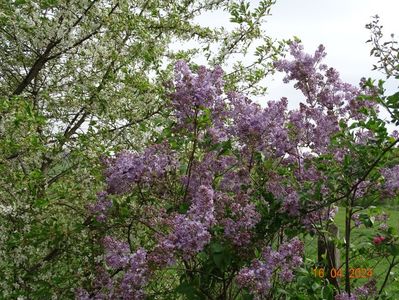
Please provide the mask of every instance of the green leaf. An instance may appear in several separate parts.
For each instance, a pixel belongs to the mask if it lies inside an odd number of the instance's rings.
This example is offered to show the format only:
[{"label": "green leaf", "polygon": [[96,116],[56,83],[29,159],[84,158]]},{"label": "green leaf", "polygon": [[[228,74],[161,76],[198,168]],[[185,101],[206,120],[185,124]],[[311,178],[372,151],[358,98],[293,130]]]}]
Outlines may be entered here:
[{"label": "green leaf", "polygon": [[211,114],[211,110],[207,108],[206,108],[202,110],[202,114],[198,117],[197,121],[200,128],[205,128],[211,125],[212,121]]},{"label": "green leaf", "polygon": [[185,214],[188,210],[190,206],[191,205],[187,202],[183,203],[182,202],[179,206],[178,212],[181,214]]},{"label": "green leaf", "polygon": [[368,228],[369,228],[373,227],[374,223],[374,217],[371,217],[367,214],[362,213],[362,214],[359,215],[359,220]]},{"label": "green leaf", "polygon": [[333,290],[331,286],[329,285],[322,287],[322,293],[323,299],[333,299]]},{"label": "green leaf", "polygon": [[211,250],[211,256],[213,261],[217,268],[224,272],[227,268],[231,262],[232,257],[230,252],[228,248],[218,242],[214,242],[213,244],[212,242],[210,246]]},{"label": "green leaf", "polygon": [[36,206],[34,207],[42,208],[46,207],[48,205],[49,201],[48,199],[37,199],[34,204]]},{"label": "green leaf", "polygon": [[399,92],[396,92],[396,93],[392,95],[387,97],[386,100],[387,98],[387,103],[390,108],[399,108]]},{"label": "green leaf", "polygon": [[391,254],[391,255],[396,256],[398,256],[399,254],[399,245],[391,244],[393,245],[389,245],[388,249]]},{"label": "green leaf", "polygon": [[181,283],[175,290],[176,293],[183,295],[187,297],[186,299],[195,300],[201,300],[203,299],[202,294],[195,286],[188,282],[185,281]]},{"label": "green leaf", "polygon": [[318,291],[316,290],[320,289],[320,284],[319,284],[316,282],[315,281],[312,285],[312,290],[314,291]]},{"label": "green leaf", "polygon": [[231,153],[232,147],[232,143],[230,139],[226,141],[221,143],[221,149],[219,153],[218,152],[218,156],[226,155]]}]

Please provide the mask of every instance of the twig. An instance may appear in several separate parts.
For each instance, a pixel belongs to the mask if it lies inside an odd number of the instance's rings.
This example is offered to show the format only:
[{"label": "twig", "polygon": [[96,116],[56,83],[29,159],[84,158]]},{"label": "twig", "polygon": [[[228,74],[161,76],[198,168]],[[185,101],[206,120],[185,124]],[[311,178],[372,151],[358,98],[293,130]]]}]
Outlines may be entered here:
[{"label": "twig", "polygon": [[390,273],[392,269],[395,265],[395,260],[396,256],[393,256],[392,261],[390,264],[387,272],[383,283],[379,291],[378,295],[380,295],[385,287],[386,284],[388,280]]}]

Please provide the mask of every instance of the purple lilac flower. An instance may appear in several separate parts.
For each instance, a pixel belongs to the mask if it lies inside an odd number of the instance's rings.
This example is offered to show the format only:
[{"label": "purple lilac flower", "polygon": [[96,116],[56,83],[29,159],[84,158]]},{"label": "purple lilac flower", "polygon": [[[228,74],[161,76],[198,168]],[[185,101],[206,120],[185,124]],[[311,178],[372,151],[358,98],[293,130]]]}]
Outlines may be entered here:
[{"label": "purple lilac flower", "polygon": [[284,200],[283,205],[283,210],[289,214],[291,216],[298,216],[299,214],[299,196],[297,192],[295,191],[290,192],[288,195]]},{"label": "purple lilac flower", "polygon": [[236,277],[236,281],[239,286],[249,288],[252,294],[259,295],[264,295],[268,292],[271,287],[271,278],[274,270],[274,266],[263,263],[257,260],[255,260],[250,267],[242,269]]},{"label": "purple lilac flower", "polygon": [[283,283],[284,282],[291,282],[293,280],[294,276],[293,271],[290,269],[286,267],[284,267],[280,272],[279,276]]},{"label": "purple lilac flower", "polygon": [[395,166],[390,168],[385,168],[381,170],[381,173],[385,179],[384,189],[387,194],[391,196],[394,196],[399,190],[399,164]]},{"label": "purple lilac flower", "polygon": [[384,222],[385,222],[389,219],[389,215],[385,212],[382,212],[384,213],[375,216],[375,221]]},{"label": "purple lilac flower", "polygon": [[269,247],[265,248],[262,254],[262,260],[257,259],[253,261],[250,267],[242,268],[236,278],[238,285],[242,287],[248,288],[255,297],[260,298],[268,293],[272,285],[271,281],[274,273],[277,269],[280,269],[280,279],[284,282],[289,282],[293,280],[293,271],[302,264],[303,247],[303,243],[299,239],[295,238],[290,241],[290,242],[282,244],[276,252]]},{"label": "purple lilac flower", "polygon": [[210,127],[207,132],[211,138],[213,144],[216,144],[228,140],[228,136],[225,130],[221,130],[220,128],[214,127]]},{"label": "purple lilac flower", "polygon": [[360,183],[357,187],[355,193],[355,198],[357,199],[363,197],[367,192],[370,187],[371,183],[369,182],[371,181],[365,180],[361,182]]},{"label": "purple lilac flower", "polygon": [[360,297],[371,297],[375,295],[377,291],[376,283],[377,283],[375,279],[372,279],[362,286],[355,289],[355,294]]},{"label": "purple lilac flower", "polygon": [[115,269],[124,268],[129,264],[130,256],[130,249],[128,244],[115,239],[109,236],[108,236],[103,239],[103,244],[105,249],[106,255],[106,259],[107,265]]},{"label": "purple lilac flower", "polygon": [[334,159],[338,162],[342,163],[344,160],[346,154],[348,154],[348,150],[346,149],[335,149],[334,152]]},{"label": "purple lilac flower", "polygon": [[231,104],[232,110],[232,114],[234,121],[234,126],[230,129],[232,135],[237,136],[243,139],[252,138],[259,139],[263,132],[266,128],[265,119],[265,115],[263,114],[263,110],[259,104],[254,103],[248,98],[238,93],[229,92],[227,96]]},{"label": "purple lilac flower", "polygon": [[380,230],[384,231],[388,230],[389,227],[388,224],[384,223],[381,223],[378,228]]},{"label": "purple lilac flower", "polygon": [[201,222],[204,226],[208,228],[215,223],[214,210],[214,205],[213,201],[214,193],[212,188],[208,186],[200,186],[198,190],[191,206],[187,214],[192,220]]},{"label": "purple lilac flower", "polygon": [[354,221],[355,225],[355,227],[361,227],[359,226],[363,223],[362,222],[360,219],[360,214],[356,213],[352,215],[352,220]]},{"label": "purple lilac flower", "polygon": [[97,221],[102,222],[106,220],[109,209],[112,207],[112,201],[108,200],[107,195],[108,197],[108,193],[104,191],[97,193],[97,202],[92,204],[87,205],[88,210],[91,214],[96,216]]},{"label": "purple lilac flower", "polygon": [[150,146],[141,154],[124,151],[120,153],[113,159],[108,160],[108,167],[105,173],[108,186],[108,192],[111,194],[122,194],[127,192],[131,188],[133,184],[140,182],[143,183],[147,183],[162,176],[168,170],[176,166],[177,163],[174,157],[171,153],[167,144],[163,143]]},{"label": "purple lilac flower", "polygon": [[185,187],[188,182],[189,184],[189,195],[194,196],[197,192],[201,186],[211,186],[213,177],[218,170],[216,167],[218,160],[216,152],[212,151],[205,154],[204,158],[200,161],[194,161],[192,166],[192,170],[190,180],[189,180],[188,176],[182,176],[182,183]]},{"label": "purple lilac flower", "polygon": [[130,253],[126,243],[121,242],[107,236],[104,240],[104,244],[106,252],[106,259],[108,266],[114,269],[121,269],[125,272],[122,277],[111,277],[104,268],[97,268],[97,273],[93,285],[95,289],[91,295],[84,289],[77,289],[75,295],[76,299],[83,300],[129,299],[134,300],[138,300],[146,298],[143,289],[147,283],[150,275],[147,260],[147,252],[141,248],[134,253]]},{"label": "purple lilac flower", "polygon": [[248,170],[243,168],[240,169],[236,170],[232,170],[224,174],[224,175],[220,183],[220,190],[224,192],[232,192],[236,194],[240,194],[241,186],[249,183],[249,177]]},{"label": "purple lilac flower", "polygon": [[375,136],[375,134],[370,130],[364,130],[356,132],[355,137],[356,135],[356,142],[359,144],[363,145],[367,145]]},{"label": "purple lilac flower", "polygon": [[339,73],[334,69],[320,63],[326,55],[324,47],[320,45],[313,55],[308,54],[303,51],[303,46],[296,42],[290,43],[290,52],[294,59],[290,60],[284,59],[275,63],[276,70],[287,73],[283,82],[295,81],[294,87],[300,90],[306,98],[306,104],[300,103],[300,111],[294,111],[290,113],[290,121],[295,129],[292,141],[298,143],[302,142],[302,145],[309,145],[313,152],[326,153],[331,136],[339,130],[339,119],[363,119],[364,115],[361,111],[362,108],[368,108],[377,109],[376,103],[369,101],[358,100],[358,96],[362,93],[368,94],[368,91],[359,89],[349,84],[342,82],[339,77]]},{"label": "purple lilac flower", "polygon": [[75,299],[78,300],[91,300],[90,294],[84,289],[82,288],[78,288],[75,292]]},{"label": "purple lilac flower", "polygon": [[103,267],[101,266],[97,266],[96,269],[96,277],[94,282],[93,285],[97,290],[106,290],[110,292],[113,290],[113,282],[111,277],[107,270]]},{"label": "purple lilac flower", "polygon": [[75,294],[75,300],[101,300],[112,299],[114,295],[114,283],[108,273],[105,269],[101,267],[96,267],[96,273],[93,285],[94,290],[90,293],[84,289],[80,288],[76,289]]},{"label": "purple lilac flower", "polygon": [[135,253],[130,256],[128,268],[124,275],[119,288],[122,299],[144,299],[144,292],[142,288],[147,284],[149,276],[149,272],[147,264],[147,252],[143,249],[138,249]]},{"label": "purple lilac flower", "polygon": [[205,185],[201,185],[192,200],[191,206],[186,214],[178,214],[170,218],[169,224],[172,228],[170,233],[165,236],[158,236],[159,243],[151,254],[151,260],[155,263],[163,265],[170,265],[174,263],[174,254],[181,255],[185,260],[189,259],[194,255],[201,251],[210,241],[211,236],[208,230],[216,222],[215,215],[214,200],[214,190],[209,186]]},{"label": "purple lilac flower", "polygon": [[353,294],[352,293],[350,297],[346,292],[341,292],[343,293],[337,294],[334,298],[334,300],[357,300],[358,298]]},{"label": "purple lilac flower", "polygon": [[161,254],[166,254],[168,257],[167,261],[172,264],[174,260],[170,257],[168,253],[176,253],[182,256],[185,260],[189,259],[194,255],[202,250],[210,241],[211,236],[205,225],[198,221],[191,220],[187,217],[179,214],[172,220],[173,227],[171,233],[160,239],[157,252]]},{"label": "purple lilac flower", "polygon": [[156,266],[158,268],[163,268],[165,267],[174,265],[176,263],[175,250],[175,245],[167,238],[162,238],[158,237],[158,243],[154,248],[149,254],[148,257],[149,262]]},{"label": "purple lilac flower", "polygon": [[203,66],[199,67],[197,74],[193,74],[190,70],[187,64],[183,61],[178,61],[175,66],[175,91],[172,95],[172,101],[179,123],[178,127],[184,127],[190,131],[193,127],[192,119],[200,113],[200,108],[203,109],[205,108],[210,109],[215,126],[222,125],[221,119],[225,117],[226,111],[225,102],[221,99],[223,84],[223,72],[221,68],[217,67],[212,71]]},{"label": "purple lilac flower", "polygon": [[387,213],[383,212],[384,213],[375,216],[375,221],[377,222],[381,222],[378,228],[380,230],[384,231],[388,230],[389,226],[388,226],[387,222],[389,218],[389,215]]},{"label": "purple lilac flower", "polygon": [[288,136],[288,132],[285,126],[286,121],[287,99],[283,98],[279,101],[269,101],[266,108],[262,108],[259,104],[254,103],[243,95],[231,92],[227,95],[231,106],[231,117],[233,121],[233,125],[229,129],[230,134],[239,138],[243,145],[252,145],[256,150],[264,152],[266,154],[279,157],[284,155],[291,146]]},{"label": "purple lilac flower", "polygon": [[[228,171],[237,163],[237,159],[234,156],[224,155],[219,156],[217,151],[211,151],[206,153],[202,160],[193,162],[191,175],[189,183],[188,198],[194,198],[201,186],[211,186],[215,177],[220,174],[223,174],[220,187],[222,190],[226,190],[238,192],[241,185],[249,182],[248,174],[247,174],[241,170],[234,170]],[[182,176],[182,184],[185,186],[188,182],[188,176]]]},{"label": "purple lilac flower", "polygon": [[[218,222],[223,226],[225,237],[229,239],[235,246],[244,246],[250,244],[251,234],[252,230],[260,220],[260,215],[253,204],[249,203],[248,195],[240,193],[234,197],[218,192],[215,211],[216,209],[217,218]],[[225,214],[228,210],[229,214]]]}]

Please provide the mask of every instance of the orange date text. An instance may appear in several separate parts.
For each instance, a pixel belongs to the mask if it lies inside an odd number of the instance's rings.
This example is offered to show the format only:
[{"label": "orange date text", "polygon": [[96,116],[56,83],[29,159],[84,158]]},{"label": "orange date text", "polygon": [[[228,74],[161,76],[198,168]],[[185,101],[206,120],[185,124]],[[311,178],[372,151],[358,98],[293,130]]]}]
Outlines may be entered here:
[{"label": "orange date text", "polygon": [[[337,278],[342,278],[346,276],[344,272],[346,271],[341,268],[338,269],[334,268],[330,269],[332,270],[326,270],[323,268],[313,268],[313,275],[317,277],[324,278],[324,277]],[[369,278],[373,276],[373,269],[371,268],[349,268],[349,278],[354,279],[365,278]],[[329,272],[329,274],[326,273]]]}]

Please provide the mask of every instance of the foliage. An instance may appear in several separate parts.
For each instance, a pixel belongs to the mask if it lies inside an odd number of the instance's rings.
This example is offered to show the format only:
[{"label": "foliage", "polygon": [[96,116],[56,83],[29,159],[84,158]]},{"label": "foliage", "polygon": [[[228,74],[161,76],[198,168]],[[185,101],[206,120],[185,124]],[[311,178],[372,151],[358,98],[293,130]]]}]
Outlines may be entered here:
[{"label": "foliage", "polygon": [[378,59],[377,65],[373,65],[373,69],[377,69],[383,71],[388,78],[392,76],[399,80],[399,51],[398,42],[394,38],[395,35],[391,34],[391,41],[382,41],[384,35],[382,30],[383,26],[380,23],[380,19],[378,15],[375,15],[373,21],[366,25],[366,28],[370,30],[371,34],[370,38],[367,42],[372,44],[372,49],[370,54]]},{"label": "foliage", "polygon": [[[101,250],[97,241],[102,235],[95,230],[99,225],[87,217],[86,206],[94,200],[96,191],[101,189],[103,177],[98,156],[111,154],[122,149],[139,150],[152,134],[161,128],[168,117],[166,89],[172,76],[173,63],[180,58],[191,59],[194,53],[202,53],[209,58],[227,66],[227,59],[261,37],[260,23],[268,14],[273,1],[261,1],[258,7],[250,10],[245,3],[246,10],[237,9],[237,1],[169,1],[91,0],[77,1],[51,0],[19,1],[9,0],[0,3],[0,206],[0,266],[2,270],[0,277],[0,298],[27,297],[31,299],[73,298],[73,289],[92,276]],[[197,25],[194,19],[198,15],[216,10],[226,10],[241,18],[244,23],[230,31],[221,28],[213,29]],[[271,60],[265,57],[278,55],[280,47],[268,38],[268,44],[258,54],[263,56],[263,66],[254,63],[228,76],[232,85],[244,82],[243,78],[254,69],[270,68]],[[195,48],[184,50],[171,48],[173,42],[196,43]],[[253,79],[246,78],[245,83],[253,86],[264,77],[265,72]],[[225,49],[222,56],[208,49]]]}]

